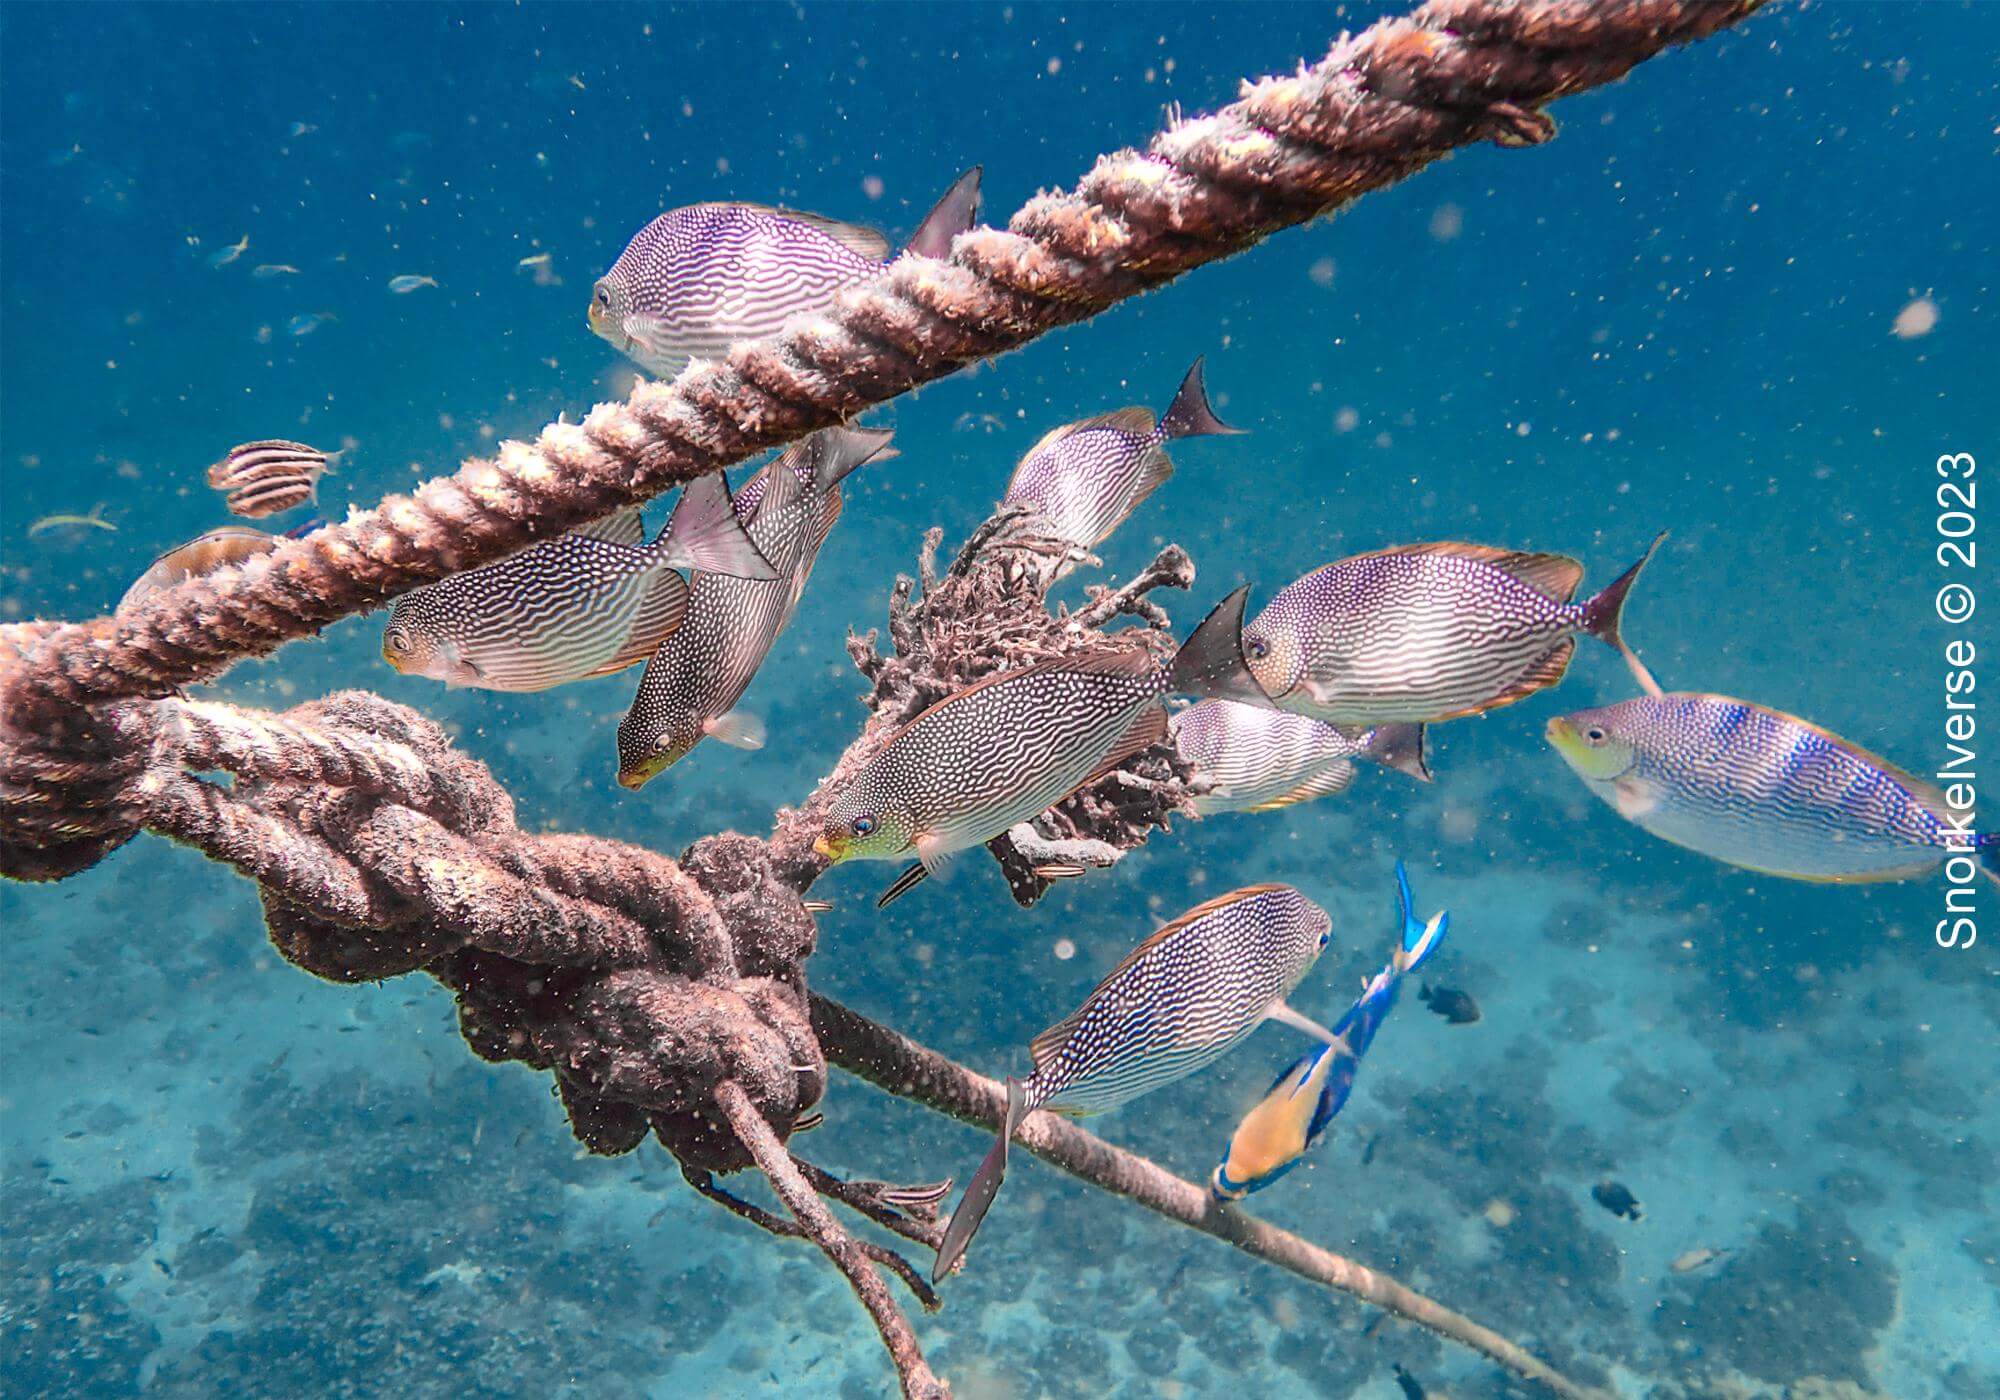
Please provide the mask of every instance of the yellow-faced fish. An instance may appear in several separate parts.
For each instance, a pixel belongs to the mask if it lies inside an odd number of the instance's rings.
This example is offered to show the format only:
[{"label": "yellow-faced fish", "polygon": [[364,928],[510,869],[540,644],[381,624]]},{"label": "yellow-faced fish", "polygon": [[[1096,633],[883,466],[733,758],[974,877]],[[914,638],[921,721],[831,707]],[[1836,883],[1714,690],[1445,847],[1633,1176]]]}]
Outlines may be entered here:
[{"label": "yellow-faced fish", "polygon": [[1287,1068],[1234,1131],[1210,1180],[1210,1191],[1220,1200],[1235,1201],[1266,1187],[1287,1173],[1316,1145],[1349,1098],[1361,1061],[1396,1001],[1403,977],[1430,958],[1448,935],[1449,915],[1441,912],[1427,921],[1416,918],[1407,873],[1400,860],[1396,865],[1399,945],[1389,962],[1365,984],[1355,1003],[1333,1026],[1334,1043],[1317,1046]]},{"label": "yellow-faced fish", "polygon": [[424,287],[435,287],[439,285],[433,278],[424,275],[406,274],[392,277],[387,285],[393,294],[407,294]]},{"label": "yellow-faced fish", "polygon": [[1846,883],[1908,879],[1927,875],[1955,853],[1976,859],[1990,877],[2000,878],[2000,837],[1970,830],[1971,811],[1954,809],[1938,788],[1806,720],[1749,702],[1713,694],[1671,693],[1573,713],[1548,722],[1548,741],[1592,791],[1632,822],[1655,836],[1735,866],[1792,879]]},{"label": "yellow-faced fish", "polygon": [[[889,252],[888,242],[874,230],[812,214],[747,203],[705,203],[667,211],[641,230],[593,289],[588,319],[591,330],[660,378],[675,379],[693,358],[720,358],[734,342],[772,335],[792,316],[829,307],[840,290],[878,275]],[[970,228],[978,210],[979,168],[964,173],[926,218],[906,250],[927,257],[945,257],[954,237]]]},{"label": "yellow-faced fish", "polygon": [[1205,623],[1165,668],[1141,650],[1106,648],[990,676],[936,703],[898,731],[837,797],[814,848],[831,861],[917,859],[877,902],[885,905],[959,851],[983,844],[1061,801],[1099,774],[1166,738],[1168,725],[1161,702],[1170,691],[1204,691],[1216,666],[1209,648],[1218,638],[1233,651],[1236,639],[1228,630]]},{"label": "yellow-faced fish", "polygon": [[686,618],[651,657],[631,707],[618,726],[619,783],[635,791],[709,737],[742,748],[761,748],[765,728],[760,719],[735,707],[793,615],[824,542],[843,509],[841,481],[861,465],[895,456],[887,430],[835,427],[794,445],[760,471],[734,498],[734,512],[777,573],[774,580],[758,580],[699,570],[691,578]]},{"label": "yellow-faced fish", "polygon": [[1039,530],[1086,550],[1106,539],[1174,470],[1164,445],[1175,438],[1236,433],[1209,408],[1199,358],[1187,373],[1170,407],[1157,423],[1149,409],[1133,407],[1091,417],[1053,430],[1028,451],[1016,468],[1001,504],[1033,506]]},{"label": "yellow-faced fish", "polygon": [[226,505],[233,514],[250,518],[268,516],[314,500],[320,477],[331,468],[332,456],[309,445],[291,440],[263,440],[239,445],[208,468],[207,479],[209,486],[226,494]]},{"label": "yellow-faced fish", "polygon": [[93,506],[89,512],[83,514],[67,513],[55,513],[43,516],[30,523],[26,532],[30,538],[54,530],[64,528],[97,529],[116,533],[117,526],[103,517],[104,504],[100,503]]},{"label": "yellow-faced fish", "polygon": [[117,610],[123,610],[190,579],[269,553],[281,543],[279,537],[251,527],[225,526],[204,534],[161,555],[128,589],[117,604]]},{"label": "yellow-faced fish", "polygon": [[1030,1048],[1035,1070],[1026,1081],[1007,1079],[1007,1112],[996,1141],[976,1172],[946,1228],[932,1277],[940,1280],[957,1266],[1003,1182],[1010,1141],[1027,1115],[1040,1107],[1077,1116],[1107,1111],[1207,1066],[1241,1043],[1264,1019],[1297,1020],[1284,1001],[1313,965],[1330,940],[1331,920],[1324,910],[1293,887],[1266,883],[1233,891],[1193,908],[1146,939],[1100,982],[1076,1011],[1035,1038]]},{"label": "yellow-faced fish", "polygon": [[687,484],[667,527],[653,543],[645,545],[639,510],[629,508],[593,525],[536,544],[508,558],[403,594],[396,604],[383,638],[383,658],[398,671],[465,686],[508,691],[536,691],[621,669],[645,659],[682,620],[689,588],[675,566],[723,569],[770,578],[773,571],[730,510],[727,482],[719,472]]},{"label": "yellow-faced fish", "polygon": [[1198,814],[1268,811],[1344,791],[1353,781],[1355,759],[1365,759],[1430,782],[1423,725],[1383,724],[1351,736],[1309,717],[1226,700],[1208,699],[1172,716],[1171,730],[1177,749],[1207,787],[1192,799]]},{"label": "yellow-faced fish", "polygon": [[[1282,588],[1241,634],[1243,656],[1269,704],[1336,724],[1423,723],[1476,714],[1516,702],[1560,681],[1575,651],[1575,633],[1587,633],[1622,651],[1648,691],[1658,690],[1623,640],[1619,620],[1629,589],[1662,540],[1660,536],[1640,561],[1585,603],[1571,603],[1583,566],[1563,555],[1524,553],[1461,543],[1425,544],[1369,553],[1328,565]],[[1257,702],[1253,693],[1231,697]]]}]

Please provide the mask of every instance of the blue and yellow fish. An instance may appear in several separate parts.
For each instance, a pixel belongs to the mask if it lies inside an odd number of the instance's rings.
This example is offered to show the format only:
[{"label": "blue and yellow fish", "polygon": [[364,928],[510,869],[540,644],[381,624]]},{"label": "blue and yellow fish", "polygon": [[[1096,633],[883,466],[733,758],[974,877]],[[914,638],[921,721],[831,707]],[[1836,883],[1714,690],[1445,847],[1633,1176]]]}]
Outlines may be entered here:
[{"label": "blue and yellow fish", "polygon": [[1429,959],[1447,935],[1449,914],[1441,912],[1422,922],[1414,915],[1412,895],[1405,867],[1399,861],[1396,867],[1401,946],[1389,962],[1365,984],[1359,998],[1334,1026],[1335,1043],[1315,1047],[1280,1075],[1266,1095],[1237,1125],[1209,1182],[1212,1193],[1222,1201],[1236,1201],[1275,1182],[1293,1168],[1317,1143],[1349,1098],[1362,1059],[1396,1001],[1403,977]]}]

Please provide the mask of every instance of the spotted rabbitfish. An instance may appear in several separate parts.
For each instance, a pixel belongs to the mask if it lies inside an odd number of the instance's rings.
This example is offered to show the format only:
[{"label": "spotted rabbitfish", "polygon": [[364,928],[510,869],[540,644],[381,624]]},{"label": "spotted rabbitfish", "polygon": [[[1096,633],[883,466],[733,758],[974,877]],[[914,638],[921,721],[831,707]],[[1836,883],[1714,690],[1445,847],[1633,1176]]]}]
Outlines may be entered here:
[{"label": "spotted rabbitfish", "polygon": [[589,527],[540,542],[510,557],[411,591],[397,600],[383,638],[382,656],[397,671],[476,688],[520,692],[537,691],[623,668],[644,660],[683,619],[689,589],[676,566],[731,570],[745,576],[770,578],[774,571],[752,543],[731,510],[726,480],[717,472],[686,485],[665,531],[646,545],[639,509],[627,508]]},{"label": "spotted rabbitfish", "polygon": [[1168,737],[1168,720],[1161,702],[1172,691],[1203,691],[1216,667],[1210,649],[1218,638],[1234,653],[1234,634],[1206,623],[1164,668],[1146,650],[1107,647],[989,676],[933,705],[893,735],[837,797],[826,816],[814,849],[829,861],[916,859],[878,901],[879,908],[900,895],[960,851],[983,844],[1060,802],[1092,779]]},{"label": "spotted rabbitfish", "polygon": [[1173,715],[1169,728],[1179,753],[1192,766],[1198,786],[1191,803],[1201,816],[1230,812],[1265,812],[1344,791],[1354,780],[1356,759],[1374,762],[1427,782],[1431,779],[1425,753],[1425,731],[1422,725],[1384,724],[1350,735],[1308,717],[1227,700],[1208,699]]},{"label": "spotted rabbitfish", "polygon": [[835,427],[792,446],[752,478],[734,498],[733,510],[777,574],[776,579],[758,580],[699,570],[691,577],[686,618],[652,655],[630,709],[618,726],[619,783],[631,790],[641,787],[710,736],[742,749],[762,746],[763,722],[735,707],[794,614],[821,548],[844,507],[840,482],[861,465],[895,456],[887,430]]},{"label": "spotted rabbitfish", "polygon": [[1988,876],[2000,878],[2000,835],[1976,835],[1957,819],[1941,790],[1806,720],[1750,702],[1713,694],[1667,693],[1557,717],[1547,724],[1547,739],[1584,783],[1623,817],[1657,837],[1746,870],[1805,881],[1849,883],[1901,880],[1927,875],[1954,853],[1976,854]]},{"label": "spotted rabbitfish", "polygon": [[1658,690],[1622,638],[1619,619],[1629,590],[1662,541],[1660,536],[1640,561],[1583,604],[1570,601],[1582,577],[1582,564],[1563,555],[1526,553],[1462,543],[1427,543],[1364,554],[1325,566],[1282,588],[1241,632],[1243,657],[1257,684],[1230,695],[1340,725],[1431,722],[1481,713],[1519,701],[1561,680],[1575,651],[1575,633],[1588,633],[1622,652],[1648,691]]},{"label": "spotted rabbitfish", "polygon": [[1090,549],[1109,536],[1174,470],[1164,445],[1172,439],[1239,432],[1221,421],[1209,406],[1203,380],[1202,361],[1198,359],[1187,373],[1170,407],[1156,423],[1150,410],[1136,406],[1088,418],[1053,430],[1031,448],[1018,464],[1001,504],[1032,507],[1037,530],[1082,549]]},{"label": "spotted rabbitfish", "polygon": [[[890,250],[886,239],[875,230],[809,213],[750,203],[710,202],[669,210],[640,231],[594,288],[587,318],[592,331],[660,378],[674,379],[695,357],[719,359],[734,342],[772,335],[793,315],[827,308],[841,290],[880,274]],[[927,257],[945,257],[955,236],[970,229],[977,214],[980,171],[976,166],[961,176],[928,214],[906,250]]]},{"label": "spotted rabbitfish", "polygon": [[1394,1005],[1404,976],[1428,960],[1445,941],[1450,917],[1442,911],[1426,921],[1416,917],[1407,872],[1400,861],[1396,866],[1399,945],[1388,963],[1364,984],[1358,999],[1332,1028],[1337,1043],[1320,1045],[1305,1054],[1279,1076],[1265,1096],[1237,1125],[1210,1179],[1211,1192],[1220,1200],[1234,1201],[1267,1187],[1288,1172],[1315,1146],[1349,1099],[1361,1062]]},{"label": "spotted rabbitfish", "polygon": [[1028,1114],[1041,1107],[1075,1117],[1107,1111],[1202,1069],[1225,1055],[1268,1018],[1299,1025],[1285,1001],[1331,940],[1331,921],[1326,912],[1296,889],[1282,884],[1262,884],[1237,890],[1201,904],[1162,927],[1121,961],[1071,1015],[1034,1038],[1030,1048],[1034,1071],[1025,1081],[1008,1078],[1006,1115],[999,1133],[947,1225],[932,1278],[940,1279],[956,1268],[1003,1182],[1011,1140]]}]

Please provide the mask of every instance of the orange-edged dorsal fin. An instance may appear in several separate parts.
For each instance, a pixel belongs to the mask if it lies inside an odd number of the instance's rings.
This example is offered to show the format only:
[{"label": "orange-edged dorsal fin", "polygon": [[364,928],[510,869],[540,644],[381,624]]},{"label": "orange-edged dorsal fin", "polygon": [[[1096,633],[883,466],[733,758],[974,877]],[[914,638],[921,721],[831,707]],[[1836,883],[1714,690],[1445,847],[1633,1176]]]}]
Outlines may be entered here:
[{"label": "orange-edged dorsal fin", "polygon": [[1556,602],[1568,603],[1582,580],[1584,570],[1581,562],[1566,555],[1517,551],[1471,543],[1446,541],[1388,548],[1352,557],[1358,559],[1395,556],[1442,555],[1472,560],[1507,573]]},{"label": "orange-edged dorsal fin", "polygon": [[684,617],[689,595],[689,586],[680,573],[673,569],[663,568],[657,570],[639,604],[629,636],[616,655],[587,675],[610,674],[650,659],[661,644],[678,629]]},{"label": "orange-edged dorsal fin", "polygon": [[1147,952],[1189,925],[1223,908],[1246,899],[1286,888],[1279,883],[1265,883],[1240,888],[1203,902],[1170,921],[1133,948],[1096,986],[1075,1012],[1036,1036],[1030,1046],[1031,1055],[1039,1070],[1047,1059],[1057,1053],[1074,1031],[1085,1011],[1105,990]]},{"label": "orange-edged dorsal fin", "polygon": [[778,208],[771,211],[785,218],[815,229],[860,256],[875,261],[886,260],[890,250],[890,243],[881,233],[871,228],[804,211]]},{"label": "orange-edged dorsal fin", "polygon": [[1081,419],[1051,429],[1024,454],[1021,460],[1024,463],[1065,438],[1087,430],[1109,428],[1141,434],[1150,434],[1155,428],[1155,419],[1151,410],[1143,407],[1130,407]]},{"label": "orange-edged dorsal fin", "polygon": [[1263,812],[1277,810],[1287,806],[1342,792],[1353,782],[1354,768],[1349,760],[1340,760],[1321,772],[1313,775],[1291,790],[1246,809],[1250,812]]},{"label": "orange-edged dorsal fin", "polygon": [[932,714],[987,688],[1037,673],[1062,670],[1080,674],[1122,675],[1137,679],[1159,671],[1159,664],[1144,650],[1105,646],[1024,667],[992,673],[937,701],[891,735],[886,744],[893,744]]}]

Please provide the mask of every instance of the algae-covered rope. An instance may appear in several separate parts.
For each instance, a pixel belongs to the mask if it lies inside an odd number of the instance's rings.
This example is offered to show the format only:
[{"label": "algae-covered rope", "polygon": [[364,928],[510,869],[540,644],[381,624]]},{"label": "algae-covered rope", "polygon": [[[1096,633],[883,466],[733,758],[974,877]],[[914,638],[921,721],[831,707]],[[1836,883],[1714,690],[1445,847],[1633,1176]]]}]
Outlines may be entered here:
[{"label": "algae-covered rope", "polygon": [[498,453],[237,568],[179,585],[119,617],[60,629],[17,662],[9,708],[167,693],[422,584],[483,563],[829,425],[971,363],[1007,351],[1399,180],[1457,148],[1479,142],[1532,145],[1554,134],[1545,103],[1616,79],[1665,48],[1707,36],[1756,10],[1763,0],[1436,0],[1339,41],[1317,65],[1245,84],[1240,99],[1212,114],[1173,121],[1144,149],[1103,156],[1073,189],[1037,195],[1001,229],[977,228],[958,238],[947,261],[907,255],[822,314],[797,319],[780,335],[735,346],[726,362],[696,366],[672,384],[643,383],[622,403],[600,405],[581,424],[553,423],[531,444],[507,442]]}]

